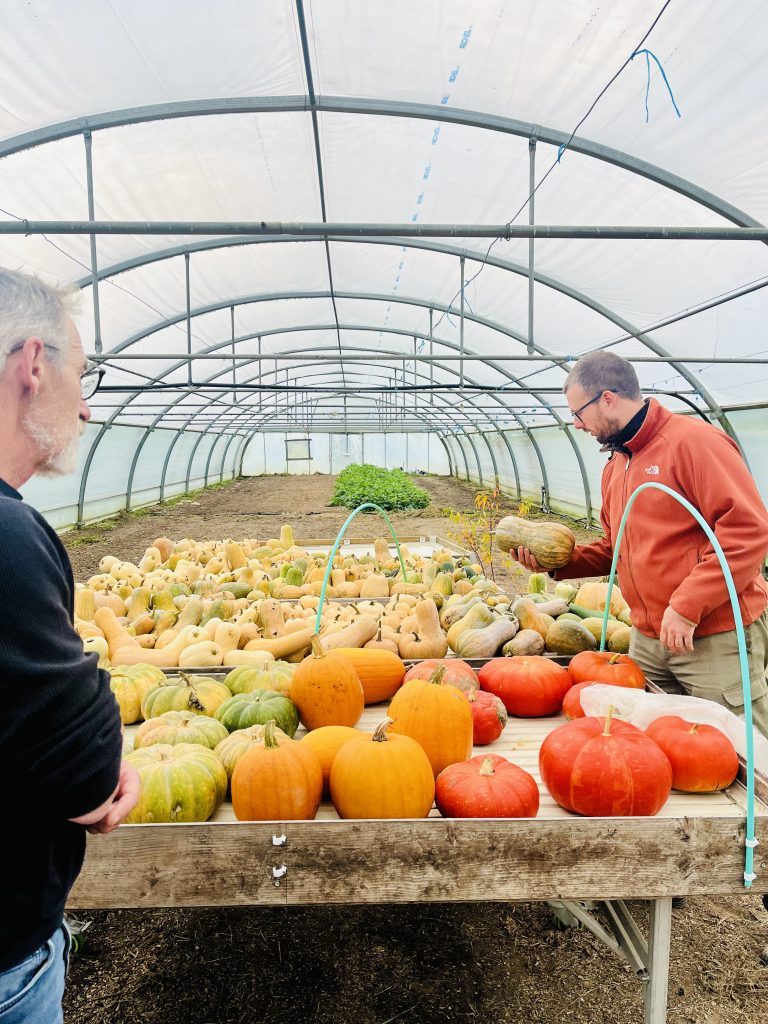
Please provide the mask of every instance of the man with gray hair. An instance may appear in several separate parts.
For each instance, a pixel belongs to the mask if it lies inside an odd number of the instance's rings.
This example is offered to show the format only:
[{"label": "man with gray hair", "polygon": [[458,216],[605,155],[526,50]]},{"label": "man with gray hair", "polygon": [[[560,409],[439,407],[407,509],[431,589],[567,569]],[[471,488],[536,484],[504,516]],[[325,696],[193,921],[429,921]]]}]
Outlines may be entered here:
[{"label": "man with gray hair", "polygon": [[97,655],[86,653],[73,625],[74,583],[66,550],[42,516],[24,503],[18,489],[34,474],[59,475],[75,469],[80,432],[91,415],[86,401],[99,385],[100,372],[87,365],[79,335],[69,313],[71,297],[23,274],[0,269],[0,557],[4,582],[0,634],[0,754],[7,818],[15,830],[4,846],[6,868],[0,888],[0,1014],[3,1024],[47,1024],[63,1020],[61,1004],[69,945],[63,914],[67,894],[82,866],[86,830],[103,834],[114,830],[136,804],[139,786],[135,770],[121,762],[120,716],[105,673],[97,668]]},{"label": "man with gray hair", "polygon": [[[734,579],[748,649],[754,725],[768,737],[768,611],[768,585],[760,573],[768,546],[768,513],[735,442],[722,431],[696,418],[671,413],[654,399],[643,400],[635,371],[629,362],[608,351],[594,351],[579,359],[566,380],[564,390],[576,429],[591,433],[610,455],[602,475],[602,539],[588,545],[577,545],[568,564],[553,574],[557,580],[608,574],[620,521],[631,494],[646,482],[663,483],[687,499],[701,514],[719,540]],[[723,573],[711,542],[688,510],[664,492],[650,488],[636,498],[626,524],[617,564],[621,590],[631,609],[632,629],[629,654],[640,664],[648,678],[669,692],[681,692],[713,700],[743,716],[743,697],[734,618]],[[540,568],[528,549],[520,548],[517,558],[533,572]]]}]

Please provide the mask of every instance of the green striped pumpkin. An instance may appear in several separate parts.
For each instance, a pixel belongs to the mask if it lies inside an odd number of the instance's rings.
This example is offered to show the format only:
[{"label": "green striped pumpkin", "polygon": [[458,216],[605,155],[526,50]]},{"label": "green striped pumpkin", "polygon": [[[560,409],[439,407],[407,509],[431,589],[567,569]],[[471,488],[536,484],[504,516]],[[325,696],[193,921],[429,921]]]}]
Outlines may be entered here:
[{"label": "green striped pumpkin", "polygon": [[125,821],[129,824],[188,822],[204,821],[211,817],[226,795],[228,776],[220,761],[210,749],[200,744],[185,744],[175,745],[159,744],[139,749],[125,755],[125,761],[137,770],[140,780],[140,793],[138,802]]},{"label": "green striped pumpkin", "polygon": [[269,690],[255,690],[250,692],[237,694],[224,701],[215,714],[216,719],[224,725],[229,732],[250,727],[254,725],[264,725],[271,719],[275,721],[276,726],[290,737],[294,736],[299,724],[299,715],[297,707],[285,695]]}]

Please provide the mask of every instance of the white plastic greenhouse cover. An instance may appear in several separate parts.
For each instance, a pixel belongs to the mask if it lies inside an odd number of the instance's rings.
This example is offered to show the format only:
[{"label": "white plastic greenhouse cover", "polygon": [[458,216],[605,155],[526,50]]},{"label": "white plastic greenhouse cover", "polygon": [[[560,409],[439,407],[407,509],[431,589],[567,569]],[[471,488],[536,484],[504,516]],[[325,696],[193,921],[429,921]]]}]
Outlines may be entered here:
[{"label": "white plastic greenhouse cover", "polygon": [[[85,293],[78,322],[86,347],[108,370],[84,438],[78,472],[56,483],[33,481],[24,493],[61,527],[246,472],[332,472],[359,459],[458,476],[544,499],[582,516],[597,513],[602,459],[591,439],[574,436],[560,389],[571,358],[604,344],[635,362],[642,386],[673,410],[703,415],[738,438],[763,494],[768,496],[765,462],[768,250],[764,240],[516,238],[508,241],[469,234],[407,236],[396,226],[499,225],[762,228],[768,216],[768,9],[762,0],[624,0],[610,5],[580,0],[257,0],[5,0],[0,50],[3,81],[0,134],[0,263],[58,282],[77,280]],[[64,223],[216,223],[232,229],[200,233],[64,233]],[[378,225],[378,237],[241,232],[264,221],[271,225]]]}]

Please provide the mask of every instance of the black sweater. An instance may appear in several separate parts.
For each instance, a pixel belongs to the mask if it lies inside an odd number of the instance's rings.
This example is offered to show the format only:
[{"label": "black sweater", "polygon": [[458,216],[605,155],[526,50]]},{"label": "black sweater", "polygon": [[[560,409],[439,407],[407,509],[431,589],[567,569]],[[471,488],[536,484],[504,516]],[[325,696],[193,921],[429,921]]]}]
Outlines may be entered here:
[{"label": "black sweater", "polygon": [[97,655],[84,653],[82,642],[73,629],[74,582],[67,554],[54,531],[37,512],[22,502],[20,494],[0,479],[0,564],[3,580],[0,610],[0,778],[3,784],[4,826],[3,859],[5,863],[0,883],[0,971],[10,968],[39,947],[61,922],[67,894],[82,866],[86,829],[67,820],[84,815],[106,801],[117,785],[121,755],[120,719],[117,704],[109,688],[109,675],[97,668]]}]

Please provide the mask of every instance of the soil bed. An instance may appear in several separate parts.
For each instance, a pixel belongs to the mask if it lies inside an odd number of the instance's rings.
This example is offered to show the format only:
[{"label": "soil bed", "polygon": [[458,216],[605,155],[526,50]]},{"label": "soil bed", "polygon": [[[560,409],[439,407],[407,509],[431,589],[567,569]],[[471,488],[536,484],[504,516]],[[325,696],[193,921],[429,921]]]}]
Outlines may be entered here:
[{"label": "soil bed", "polygon": [[[238,1022],[346,1024],[443,1024],[447,1022],[547,1022],[566,1020],[573,1024],[640,1024],[643,1018],[641,988],[632,971],[585,930],[559,929],[547,905],[491,903],[289,908],[206,908],[178,911],[114,911],[81,916],[90,922],[82,951],[71,960],[64,1014],[69,1024],[120,1024],[141,1021],[157,1024],[234,1024]],[[284,521],[292,524],[296,539],[335,538],[349,511],[328,508],[334,477],[255,477],[184,500],[72,532],[63,537],[78,581],[93,574],[105,553],[136,560],[157,536],[206,538],[275,537]],[[669,1024],[751,1024],[768,1018],[768,966],[761,964],[760,952],[768,947],[768,916],[758,895],[696,898],[673,913]],[[473,512],[475,487],[445,478],[416,476],[413,481],[430,492],[431,506],[416,513],[391,513],[398,536],[449,536],[451,525],[443,510]],[[348,530],[347,539],[368,541],[387,532],[379,516],[360,515]],[[498,565],[495,578],[511,592],[523,592],[528,573]],[[516,514],[517,501],[502,499],[502,514]],[[179,870],[205,871],[205,864],[179,865]],[[576,529],[578,540],[594,539],[597,534]]]}]

